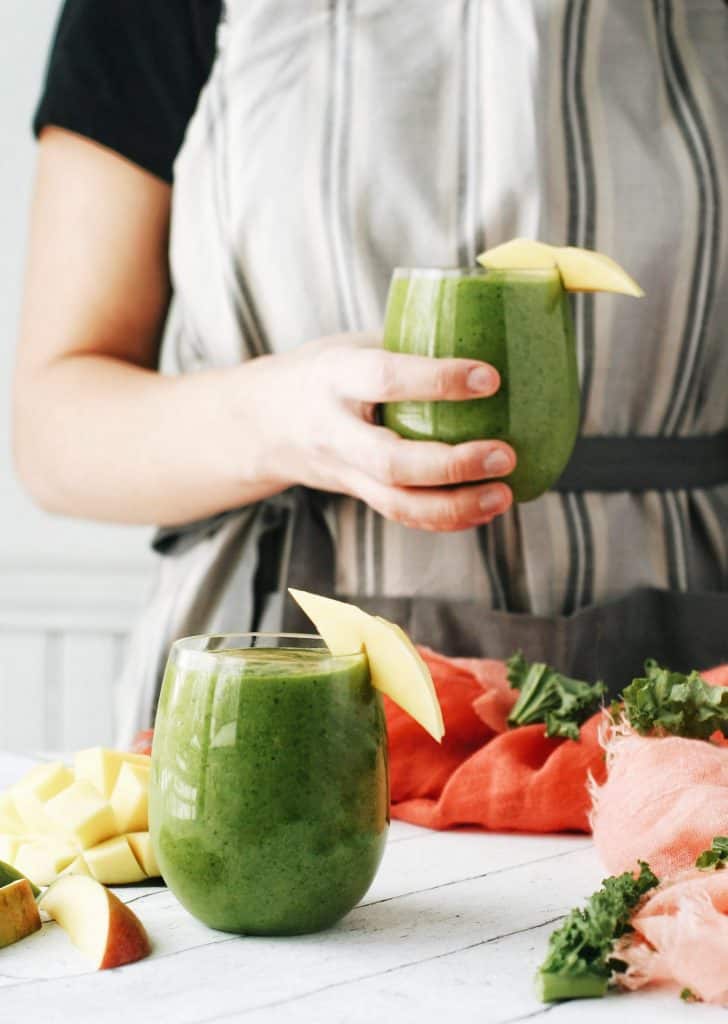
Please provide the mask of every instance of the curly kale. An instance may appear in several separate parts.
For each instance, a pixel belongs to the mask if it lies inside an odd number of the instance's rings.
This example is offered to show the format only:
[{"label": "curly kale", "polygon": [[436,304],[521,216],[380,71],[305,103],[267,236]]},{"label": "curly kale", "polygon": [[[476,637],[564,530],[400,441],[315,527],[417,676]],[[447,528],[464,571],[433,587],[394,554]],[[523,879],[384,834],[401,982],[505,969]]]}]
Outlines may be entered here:
[{"label": "curly kale", "polygon": [[562,925],[550,936],[548,953],[539,970],[537,978],[541,1000],[545,1002],[575,998],[600,997],[606,993],[611,974],[624,968],[623,962],[611,958],[615,941],[630,929],[630,918],[645,894],[660,883],[646,862],[639,861],[640,872],[636,878],[629,872],[603,880],[601,889],[592,895],[584,907],[573,909]]},{"label": "curly kale", "polygon": [[724,836],[718,836],[713,838],[712,844],[710,849],[705,851],[698,856],[695,863],[698,868],[702,870],[721,870],[725,868],[728,861],[728,837]]},{"label": "curly kale", "polygon": [[633,729],[642,735],[653,732],[706,740],[717,730],[728,737],[728,687],[712,686],[705,682],[695,670],[687,675],[661,667],[652,659],[645,662],[645,676],[636,678],[622,691],[626,716]]},{"label": "curly kale", "polygon": [[546,735],[564,737],[577,740],[579,736],[579,726],[597,710],[605,692],[605,686],[600,681],[592,684],[565,676],[543,663],[527,663],[520,651],[507,660],[508,680],[512,688],[519,690],[520,694],[508,718],[508,724],[513,727],[542,722],[546,725]]}]

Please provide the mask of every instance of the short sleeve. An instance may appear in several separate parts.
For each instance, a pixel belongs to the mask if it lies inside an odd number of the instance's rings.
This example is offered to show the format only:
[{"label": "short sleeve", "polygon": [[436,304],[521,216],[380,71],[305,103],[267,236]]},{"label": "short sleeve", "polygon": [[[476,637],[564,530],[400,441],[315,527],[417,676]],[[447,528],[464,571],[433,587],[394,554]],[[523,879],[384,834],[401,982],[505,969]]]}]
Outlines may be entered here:
[{"label": "short sleeve", "polygon": [[37,136],[47,124],[71,130],[108,147],[167,182],[172,182],[173,164],[214,60],[216,32],[222,0],[65,0],[47,65],[42,94],[34,117],[33,128]]}]

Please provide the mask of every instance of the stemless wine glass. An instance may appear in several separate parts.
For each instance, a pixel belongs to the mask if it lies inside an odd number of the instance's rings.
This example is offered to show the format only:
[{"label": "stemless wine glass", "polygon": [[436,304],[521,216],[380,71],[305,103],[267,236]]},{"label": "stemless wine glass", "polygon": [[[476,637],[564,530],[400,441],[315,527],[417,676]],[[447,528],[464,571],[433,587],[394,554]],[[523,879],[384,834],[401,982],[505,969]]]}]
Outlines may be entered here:
[{"label": "stemless wine glass", "polygon": [[354,907],[372,883],[383,852],[389,821],[386,727],[380,695],[371,685],[367,657],[362,653],[333,657],[319,636],[275,634],[230,634],[179,639],[171,649],[159,701],[153,743],[149,809],[152,840],[163,878],[186,909],[209,926],[226,931],[254,934],[298,934],[327,928]]},{"label": "stemless wine glass", "polygon": [[493,397],[462,401],[392,402],[383,407],[383,423],[409,439],[437,440],[453,444],[480,439],[501,439],[513,445],[519,465],[506,479],[517,501],[533,500],[549,488],[561,476],[573,449],[579,425],[579,391],[574,334],[568,301],[558,269],[488,270],[474,269],[398,269],[394,271],[389,294],[384,333],[384,347],[391,351],[439,357],[463,357],[485,361],[499,369],[502,387]]}]

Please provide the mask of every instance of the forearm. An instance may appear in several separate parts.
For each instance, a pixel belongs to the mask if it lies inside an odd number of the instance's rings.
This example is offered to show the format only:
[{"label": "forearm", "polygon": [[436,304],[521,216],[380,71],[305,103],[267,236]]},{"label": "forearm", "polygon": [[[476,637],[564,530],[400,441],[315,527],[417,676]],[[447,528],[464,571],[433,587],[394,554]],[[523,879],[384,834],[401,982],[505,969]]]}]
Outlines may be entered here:
[{"label": "forearm", "polygon": [[255,385],[256,368],[253,363],[231,370],[210,370],[173,378],[107,356],[70,354],[34,371],[32,382],[19,378],[16,389],[14,445],[18,473],[38,503],[53,513],[127,523],[182,523],[258,500],[284,489],[288,482],[268,475],[264,436],[253,410],[246,414],[245,391]]}]

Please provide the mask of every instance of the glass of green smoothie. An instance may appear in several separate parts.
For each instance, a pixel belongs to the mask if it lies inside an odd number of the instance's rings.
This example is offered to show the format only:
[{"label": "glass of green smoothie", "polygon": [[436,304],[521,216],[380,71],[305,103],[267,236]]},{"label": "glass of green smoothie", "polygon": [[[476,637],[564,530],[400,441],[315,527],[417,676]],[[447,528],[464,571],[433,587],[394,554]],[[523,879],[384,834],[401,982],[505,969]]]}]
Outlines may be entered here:
[{"label": "glass of green smoothie", "polygon": [[501,388],[493,397],[462,401],[396,402],[383,406],[383,423],[406,438],[443,441],[452,444],[481,439],[501,439],[514,446],[518,460],[517,468],[506,479],[517,501],[530,501],[548,490],[563,472],[573,449],[578,430],[580,401],[574,335],[568,299],[557,267],[545,269],[395,269],[391,283],[384,329],[384,347],[390,351],[438,357],[461,357],[481,360],[496,366],[501,376]]},{"label": "glass of green smoothie", "polygon": [[171,649],[159,701],[153,742],[149,804],[151,838],[164,880],[186,909],[209,926],[229,932],[268,935],[314,932],[332,925],[355,906],[370,886],[382,857],[389,821],[386,727],[380,694],[372,687],[365,653],[333,657],[320,637],[304,635],[245,634],[189,637],[176,642]]}]

